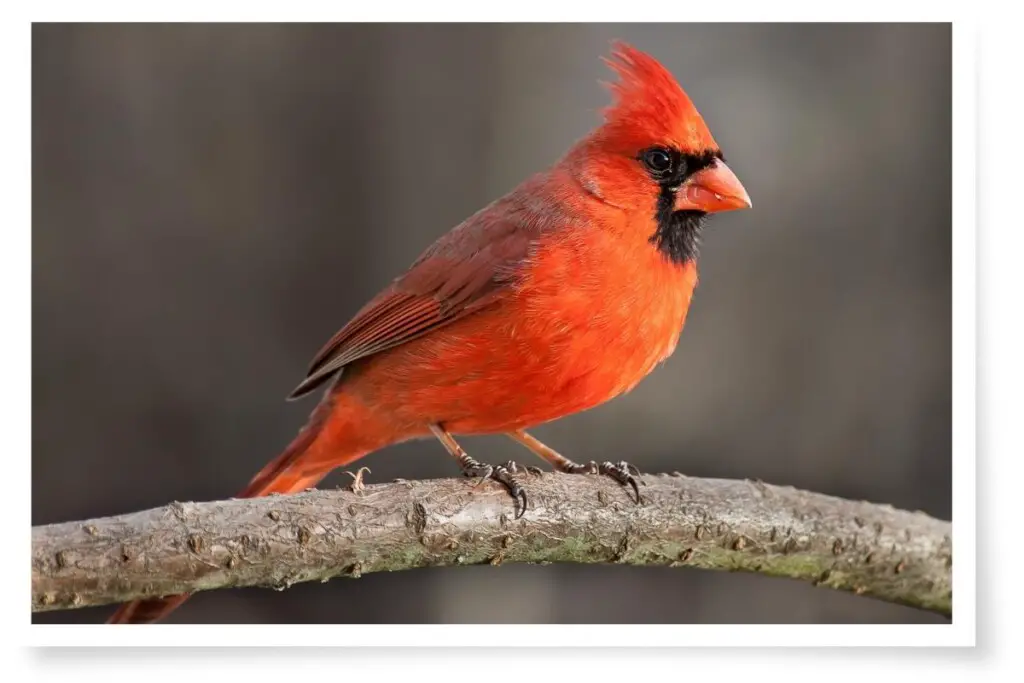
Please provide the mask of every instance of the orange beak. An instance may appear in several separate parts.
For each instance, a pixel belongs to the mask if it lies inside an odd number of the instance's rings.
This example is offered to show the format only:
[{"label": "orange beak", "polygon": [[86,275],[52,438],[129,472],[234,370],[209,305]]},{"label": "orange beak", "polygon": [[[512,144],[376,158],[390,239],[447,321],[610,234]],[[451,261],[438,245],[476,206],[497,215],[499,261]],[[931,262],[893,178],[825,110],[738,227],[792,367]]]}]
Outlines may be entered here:
[{"label": "orange beak", "polygon": [[714,164],[694,174],[679,189],[676,195],[675,210],[695,210],[711,213],[750,208],[752,205],[749,196],[737,177],[727,165],[719,159]]}]

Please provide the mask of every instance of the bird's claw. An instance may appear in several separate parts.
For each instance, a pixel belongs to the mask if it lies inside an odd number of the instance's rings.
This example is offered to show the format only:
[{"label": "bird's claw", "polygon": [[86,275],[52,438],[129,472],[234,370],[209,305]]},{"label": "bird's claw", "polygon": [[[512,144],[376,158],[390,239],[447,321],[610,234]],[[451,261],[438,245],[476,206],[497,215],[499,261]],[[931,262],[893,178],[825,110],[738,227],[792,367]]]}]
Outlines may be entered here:
[{"label": "bird's claw", "polygon": [[600,465],[598,469],[599,473],[611,477],[623,485],[630,485],[634,491],[637,503],[641,503],[641,498],[637,481],[634,475],[640,475],[638,468],[630,464],[623,461],[616,464],[609,462],[605,462]]},{"label": "bird's claw", "polygon": [[517,519],[523,516],[527,508],[527,496],[523,486],[511,475],[520,473],[533,474],[541,474],[540,468],[529,466],[521,466],[511,460],[501,465],[493,466],[473,460],[469,460],[463,470],[463,474],[468,477],[479,477],[479,481],[473,486],[474,490],[488,480],[492,480],[501,483],[515,500],[517,510],[514,518]]},{"label": "bird's claw", "polygon": [[493,476],[495,467],[481,463],[475,463],[475,465],[462,470],[465,477],[474,477],[479,479],[473,488],[475,489],[479,487]]},{"label": "bird's claw", "polygon": [[624,461],[614,463],[607,461],[599,464],[593,460],[585,464],[578,464],[574,463],[564,468],[565,472],[572,474],[597,474],[609,476],[622,485],[631,487],[635,493],[637,505],[642,502],[637,478],[640,474],[639,468]]}]

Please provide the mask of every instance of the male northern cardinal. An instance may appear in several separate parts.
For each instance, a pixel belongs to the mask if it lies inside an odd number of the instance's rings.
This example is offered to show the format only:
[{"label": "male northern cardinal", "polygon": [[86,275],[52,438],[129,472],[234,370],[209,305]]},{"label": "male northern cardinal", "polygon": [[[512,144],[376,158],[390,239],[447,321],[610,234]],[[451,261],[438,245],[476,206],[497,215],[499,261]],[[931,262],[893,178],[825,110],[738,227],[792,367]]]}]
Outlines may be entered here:
[{"label": "male northern cardinal", "polygon": [[[525,429],[601,404],[631,389],[675,349],[697,280],[697,245],[708,214],[752,205],[689,97],[656,59],[619,42],[607,63],[619,75],[603,124],[574,145],[562,159],[467,219],[430,246],[407,271],[375,297],[317,353],[304,380],[288,398],[302,397],[330,380],[328,389],[303,430],[279,457],[266,466],[239,495],[243,498],[301,491],[316,484],[331,471],[390,444],[434,434],[467,476],[493,479],[508,488],[520,516],[527,507],[527,496],[516,474],[525,470],[513,462],[492,466],[473,459],[457,443],[452,434],[506,434],[564,473],[608,475],[638,492],[633,467],[625,463],[575,463],[531,437]],[[186,599],[188,594],[123,604],[108,623],[142,623],[161,619]]]}]

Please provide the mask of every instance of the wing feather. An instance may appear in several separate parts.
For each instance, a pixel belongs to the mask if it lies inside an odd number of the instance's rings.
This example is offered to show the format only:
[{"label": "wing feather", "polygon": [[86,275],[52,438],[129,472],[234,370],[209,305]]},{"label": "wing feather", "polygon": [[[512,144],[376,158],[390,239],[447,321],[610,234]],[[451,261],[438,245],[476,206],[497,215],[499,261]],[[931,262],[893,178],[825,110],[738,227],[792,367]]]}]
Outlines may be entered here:
[{"label": "wing feather", "polygon": [[310,364],[306,377],[288,398],[295,399],[307,394],[349,364],[389,349],[441,328],[495,302],[514,281],[517,268],[528,256],[538,230],[536,221],[522,221],[522,212],[493,210],[502,208],[500,202],[489,212],[481,212],[444,236],[422,254],[405,275],[398,279],[365,306],[321,348]]}]

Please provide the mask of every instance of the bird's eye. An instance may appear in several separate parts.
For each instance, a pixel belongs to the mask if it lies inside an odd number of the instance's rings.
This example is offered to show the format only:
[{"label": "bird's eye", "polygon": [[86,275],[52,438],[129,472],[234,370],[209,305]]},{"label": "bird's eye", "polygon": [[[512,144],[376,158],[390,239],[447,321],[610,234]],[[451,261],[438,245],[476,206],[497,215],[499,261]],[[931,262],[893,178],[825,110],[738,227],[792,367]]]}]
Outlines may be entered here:
[{"label": "bird's eye", "polygon": [[659,148],[654,148],[645,151],[642,156],[642,161],[652,174],[657,178],[664,178],[672,169],[672,155],[666,150]]}]

